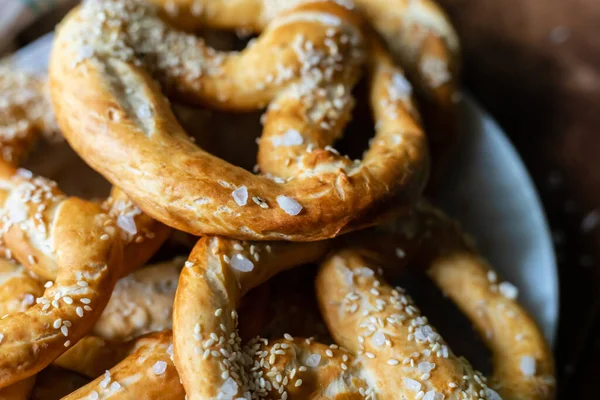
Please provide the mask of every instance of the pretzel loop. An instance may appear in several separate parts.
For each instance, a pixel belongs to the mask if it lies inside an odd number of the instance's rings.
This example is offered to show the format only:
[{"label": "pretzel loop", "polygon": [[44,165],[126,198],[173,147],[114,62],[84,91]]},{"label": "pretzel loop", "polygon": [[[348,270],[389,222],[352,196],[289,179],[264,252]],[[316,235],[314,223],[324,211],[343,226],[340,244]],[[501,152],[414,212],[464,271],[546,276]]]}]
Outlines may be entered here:
[{"label": "pretzel loop", "polygon": [[[148,214],[176,228],[196,234],[215,234],[244,239],[283,239],[303,241],[332,237],[344,231],[373,223],[372,209],[394,199],[401,204],[410,204],[423,189],[428,165],[426,140],[417,120],[403,73],[392,62],[375,40],[363,31],[356,16],[336,4],[321,2],[299,5],[269,23],[262,35],[241,53],[221,53],[207,47],[199,38],[171,29],[148,4],[113,0],[105,2],[87,2],[64,21],[59,31],[51,61],[51,85],[58,122],[72,146],[92,166],[127,193]],[[151,71],[167,91],[192,101],[235,110],[252,109],[269,105],[259,159],[260,166],[271,176],[256,176],[222,161],[194,146],[177,122],[166,101],[147,71]],[[373,109],[378,129],[372,145],[362,162],[352,162],[328,146],[339,136],[351,106],[350,91],[357,80],[368,48]],[[101,144],[107,151],[96,151]]]}]

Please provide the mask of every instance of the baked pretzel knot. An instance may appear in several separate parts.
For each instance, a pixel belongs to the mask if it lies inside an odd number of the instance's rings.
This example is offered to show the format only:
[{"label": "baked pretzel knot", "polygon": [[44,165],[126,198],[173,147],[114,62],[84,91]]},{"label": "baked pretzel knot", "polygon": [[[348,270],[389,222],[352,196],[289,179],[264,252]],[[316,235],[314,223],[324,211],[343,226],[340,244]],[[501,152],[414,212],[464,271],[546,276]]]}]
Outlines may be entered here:
[{"label": "baked pretzel knot", "polygon": [[[336,344],[328,346],[306,339],[296,339],[286,334],[284,339],[273,341],[261,339],[243,343],[237,333],[237,304],[242,294],[283,270],[322,257],[331,242],[261,244],[216,238],[203,238],[196,245],[181,275],[174,306],[174,348],[175,362],[189,399],[306,399],[310,398],[385,399],[399,398],[435,400],[444,399],[499,399],[500,395],[487,384],[487,380],[464,359],[456,356],[403,289],[391,287],[381,276],[381,270],[370,255],[371,251],[355,245],[333,252],[322,264],[316,280],[317,295],[322,313]],[[433,279],[472,320],[485,337],[494,355],[493,387],[507,399],[552,399],[554,387],[552,357],[539,330],[527,314],[504,289],[507,284],[499,284],[496,274],[466,245],[462,234],[453,223],[434,209],[425,206],[416,211],[411,220],[401,222],[415,230],[388,237],[386,243],[393,250],[402,247],[407,252],[386,268],[398,267],[404,258],[414,261],[419,258],[426,264]],[[439,251],[431,252],[431,244],[441,245]],[[378,252],[381,261],[386,252]]]},{"label": "baked pretzel knot", "polygon": [[[394,206],[411,204],[423,190],[428,168],[427,143],[412,102],[410,84],[372,33],[362,26],[359,17],[336,3],[322,2],[302,4],[275,17],[244,51],[229,53],[215,51],[198,38],[170,27],[153,6],[133,0],[87,1],[61,24],[54,46],[50,70],[52,98],[59,124],[72,147],[94,168],[127,193],[149,215],[169,225],[194,234],[222,235],[240,239],[282,239],[301,241],[323,239],[374,222],[373,211],[394,200]],[[258,176],[220,160],[195,146],[180,126],[154,78],[174,97],[229,110],[252,110],[267,106],[257,162],[263,174]],[[340,135],[353,107],[352,89],[366,67],[376,134],[361,162],[340,156],[331,146]]]}]

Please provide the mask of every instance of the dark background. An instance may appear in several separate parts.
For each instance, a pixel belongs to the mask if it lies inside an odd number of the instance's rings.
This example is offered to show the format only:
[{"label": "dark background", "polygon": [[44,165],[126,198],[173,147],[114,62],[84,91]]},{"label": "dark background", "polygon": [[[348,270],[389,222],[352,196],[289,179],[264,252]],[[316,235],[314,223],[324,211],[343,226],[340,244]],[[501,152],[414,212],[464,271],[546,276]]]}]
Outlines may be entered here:
[{"label": "dark background", "polygon": [[600,0],[439,0],[452,18],[462,40],[465,85],[500,123],[520,152],[534,180],[543,202],[552,230],[559,263],[561,305],[557,345],[555,349],[560,399],[597,398],[597,378],[600,374],[600,365],[597,361],[600,355],[600,276],[598,268],[600,236],[600,79]]}]

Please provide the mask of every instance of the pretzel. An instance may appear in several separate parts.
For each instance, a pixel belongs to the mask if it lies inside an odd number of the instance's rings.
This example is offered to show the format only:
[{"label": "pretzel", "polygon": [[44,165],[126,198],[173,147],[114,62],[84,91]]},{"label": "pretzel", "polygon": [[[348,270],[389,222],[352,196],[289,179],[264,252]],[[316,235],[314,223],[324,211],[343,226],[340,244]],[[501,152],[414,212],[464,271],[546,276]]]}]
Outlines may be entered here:
[{"label": "pretzel", "polygon": [[[509,282],[501,282],[497,274],[477,252],[472,243],[455,222],[426,202],[420,201],[412,213],[400,222],[392,231],[394,246],[385,246],[390,243],[374,233],[355,240],[356,254],[351,255],[348,260],[336,260],[343,264],[362,258],[389,265],[391,260],[408,264],[425,271],[434,282],[459,308],[473,323],[488,347],[492,350],[494,373],[491,378],[491,384],[504,399],[553,399],[555,389],[554,366],[551,352],[541,332],[531,317],[515,300],[518,290]],[[331,276],[322,278],[322,283],[317,282],[317,291],[322,311],[332,291]],[[332,335],[339,341],[335,331],[351,320],[346,314],[342,324],[328,323]],[[324,312],[326,322],[329,316],[335,318],[335,313]],[[325,276],[335,273],[332,266],[329,272],[320,272]],[[359,249],[366,245],[370,250]],[[348,342],[339,342],[348,347]],[[390,231],[383,236],[390,237]]]},{"label": "pretzel", "polygon": [[137,337],[148,333],[172,329],[172,307],[180,271],[185,259],[177,258],[170,261],[140,269],[118,281],[112,293],[111,298],[104,311],[96,323],[91,333],[105,339],[124,340]]},{"label": "pretzel", "polygon": [[[460,47],[457,34],[443,11],[435,2],[428,0],[333,0],[337,3],[351,9],[357,9],[384,39],[395,60],[406,69],[416,90],[421,95],[420,104],[432,153],[432,178],[428,186],[436,186],[444,174],[452,155],[452,151],[459,143],[460,133],[457,127],[456,104],[459,98]],[[151,0],[182,29],[192,32],[204,27],[220,29],[237,29],[238,33],[260,32],[278,15],[287,9],[312,0],[238,0],[230,1],[190,0]]]},{"label": "pretzel", "polygon": [[[253,342],[244,347],[236,333],[236,301],[245,291],[287,268],[320,258],[324,247],[299,248],[300,244],[240,243],[231,239],[203,238],[197,243],[181,275],[174,308],[174,338],[175,360],[189,399],[222,398],[308,398],[337,395],[346,398],[394,398],[401,396],[431,399],[452,398],[499,398],[499,394],[486,384],[487,380],[465,360],[454,355],[442,338],[421,314],[404,289],[390,287],[381,277],[371,255],[373,251],[356,245],[351,237],[346,248],[336,251],[321,265],[316,284],[320,307],[333,338],[343,349],[285,336],[285,340]],[[451,297],[483,333],[494,354],[494,374],[491,383],[505,399],[550,399],[553,395],[553,364],[551,354],[540,331],[530,317],[514,300],[511,284],[497,282],[497,276],[468,244],[461,231],[440,212],[421,203],[408,220],[401,220],[402,229],[392,242],[387,232],[387,246],[409,262],[422,258],[435,282]],[[316,242],[305,245],[329,246],[328,242]],[[375,235],[373,241],[382,244],[382,237]],[[363,246],[371,242],[363,239]],[[394,242],[404,246],[396,248]]]},{"label": "pretzel", "polygon": [[[201,40],[170,28],[148,4],[115,0],[87,3],[67,17],[59,29],[51,59],[50,74],[52,98],[59,124],[73,148],[94,168],[127,193],[148,215],[179,229],[196,234],[218,234],[236,238],[306,240],[324,239],[372,222],[374,207],[394,198],[401,204],[410,204],[421,191],[427,174],[427,144],[405,84],[404,75],[372,35],[365,36],[356,17],[340,6],[324,2],[301,5],[274,19],[255,43],[240,53],[221,53],[205,46]],[[221,108],[238,110],[255,109],[268,105],[258,164],[266,175],[259,177],[221,161],[192,145],[179,125],[165,100],[148,73],[148,69],[170,90],[180,97]],[[371,104],[377,125],[376,135],[362,162],[353,162],[337,154],[330,146],[339,135],[352,107],[351,90],[358,78],[367,47]]]},{"label": "pretzel", "polygon": [[[164,398],[165,393],[169,393],[169,398],[184,398],[183,388],[177,377],[172,361],[172,336],[170,330],[160,333],[153,333],[125,342],[117,340],[106,340],[98,337],[90,336],[81,340],[56,360],[54,364],[93,378],[99,376],[95,381],[91,382],[67,397],[68,399],[85,398],[93,398],[97,395],[102,398],[112,397],[138,399]],[[264,321],[264,311],[268,298],[263,290],[251,292],[242,305],[247,317],[241,321],[240,327],[242,337],[248,338],[257,335]],[[147,368],[151,369],[152,373],[140,374]],[[157,266],[146,270],[158,269]],[[104,313],[110,310],[108,306]],[[150,282],[149,287],[155,286]]]}]

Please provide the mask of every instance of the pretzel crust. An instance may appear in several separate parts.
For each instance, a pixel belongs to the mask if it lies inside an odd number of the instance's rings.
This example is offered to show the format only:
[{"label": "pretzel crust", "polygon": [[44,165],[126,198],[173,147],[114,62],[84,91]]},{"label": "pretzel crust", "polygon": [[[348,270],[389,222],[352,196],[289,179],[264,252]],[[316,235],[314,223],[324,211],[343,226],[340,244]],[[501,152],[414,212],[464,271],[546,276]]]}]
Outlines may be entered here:
[{"label": "pretzel crust", "polygon": [[[331,3],[304,4],[273,21],[255,44],[238,54],[223,54],[207,48],[197,38],[173,31],[147,7],[114,1],[98,10],[91,1],[65,19],[59,30],[53,51],[50,70],[52,98],[59,123],[71,145],[94,168],[120,187],[149,215],[174,227],[196,234],[215,234],[244,239],[281,239],[304,241],[328,238],[373,221],[360,221],[370,212],[393,198],[400,204],[409,204],[420,194],[426,178],[428,161],[425,137],[415,116],[410,97],[394,91],[394,82],[405,78],[381,47],[365,41],[359,22],[352,13]],[[266,118],[265,134],[282,138],[291,130],[303,135],[303,145],[285,145],[271,156],[295,162],[285,154],[297,155],[303,174],[285,182],[254,175],[224,162],[193,146],[176,120],[166,100],[144,67],[149,66],[138,56],[141,46],[159,61],[150,67],[168,89],[185,98],[223,108],[244,109],[262,107],[274,99]],[[351,104],[350,90],[357,81],[366,45],[373,49],[369,56],[377,133],[370,149],[362,162],[354,163],[326,148],[338,136]],[[152,27],[150,32],[164,32],[166,40],[174,40],[169,49],[184,52],[176,56],[159,46],[153,49],[155,38],[145,37],[144,27]],[[298,38],[323,56],[315,67],[306,64],[312,55],[294,51]],[[111,34],[98,15],[114,20],[124,28]],[[243,187],[248,196],[244,206],[237,205],[232,192]],[[275,79],[277,64],[288,72],[282,83]],[[333,100],[341,110],[324,115]],[[306,152],[318,136],[315,151]],[[114,43],[104,40],[117,34]],[[165,67],[171,61],[178,66],[172,68]],[[89,37],[87,43],[75,38]],[[129,25],[136,33],[126,33]],[[97,152],[100,143],[106,151]],[[290,209],[289,202],[301,208]],[[189,70],[196,64],[200,71]],[[287,170],[279,164],[277,171]]]}]

